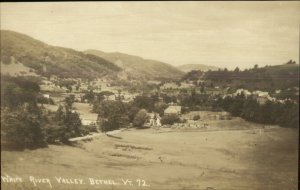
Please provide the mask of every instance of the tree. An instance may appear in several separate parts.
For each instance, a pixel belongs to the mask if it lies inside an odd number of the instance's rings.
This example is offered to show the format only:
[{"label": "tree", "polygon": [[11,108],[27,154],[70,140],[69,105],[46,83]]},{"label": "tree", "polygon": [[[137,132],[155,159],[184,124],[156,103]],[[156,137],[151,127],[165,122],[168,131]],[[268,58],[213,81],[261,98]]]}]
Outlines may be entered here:
[{"label": "tree", "polygon": [[180,121],[180,120],[179,116],[175,114],[170,114],[172,115],[164,115],[166,116],[162,117],[161,122],[163,125],[168,124],[173,125],[175,123],[179,123]]},{"label": "tree", "polygon": [[136,115],[133,121],[133,126],[141,128],[146,123],[149,118],[149,116],[146,110],[145,109],[141,109]]},{"label": "tree", "polygon": [[121,89],[118,89],[118,93],[117,100],[121,101],[121,91],[122,93]]},{"label": "tree", "polygon": [[104,132],[113,130],[121,128],[126,126],[129,124],[129,120],[127,112],[126,107],[122,102],[118,101],[101,101],[96,107],[95,112],[98,113],[98,120],[100,129]]},{"label": "tree", "polygon": [[141,109],[146,109],[148,111],[153,111],[154,107],[154,103],[155,103],[153,99],[153,98],[143,95],[141,96],[137,96],[134,100],[134,105],[140,108]]},{"label": "tree", "polygon": [[200,115],[194,115],[193,120],[195,120],[195,121],[200,119]]},{"label": "tree", "polygon": [[234,71],[235,72],[239,72],[240,70],[237,66]]},{"label": "tree", "polygon": [[94,101],[95,97],[95,92],[94,94],[93,90],[90,90],[84,94],[81,100],[81,101],[85,101],[86,100],[90,103],[92,103]]},{"label": "tree", "polygon": [[81,121],[77,112],[74,112],[70,111],[66,106],[66,110],[64,124],[63,128],[64,130],[63,139],[62,137],[63,142],[67,142],[69,138],[80,136],[80,129],[82,125],[81,126]]},{"label": "tree", "polygon": [[70,108],[66,105],[65,107],[59,106],[59,107],[55,115],[55,121],[54,125],[58,125],[60,127],[58,127],[56,132],[57,137],[60,141],[64,143],[68,143],[68,139],[74,137],[80,136],[81,134],[82,129],[80,128],[82,127],[81,120],[79,117],[78,113],[75,112],[70,110]]},{"label": "tree", "polygon": [[79,82],[78,80],[76,87],[75,85],[76,91],[78,91],[81,86],[80,80]]},{"label": "tree", "polygon": [[285,64],[289,64],[287,65],[292,64],[296,64],[296,61],[290,60]]},{"label": "tree", "polygon": [[68,92],[72,92],[72,86],[68,85],[66,87],[68,90]]},{"label": "tree", "polygon": [[159,102],[155,104],[154,112],[158,113],[161,117],[162,116],[164,115],[164,111],[168,106],[168,104]]},{"label": "tree", "polygon": [[25,103],[36,104],[37,100],[37,97],[40,90],[38,82],[33,79],[26,77],[19,77],[1,76],[1,107],[8,107],[14,109],[15,109],[19,106],[23,105]]},{"label": "tree", "polygon": [[254,98],[250,97],[248,98],[247,98],[243,104],[243,106],[241,107],[243,107],[242,111],[240,115],[243,119],[244,118],[249,121],[254,121],[258,119],[259,111],[259,104]]},{"label": "tree", "polygon": [[43,129],[40,116],[30,112],[24,107],[21,108],[14,111],[1,111],[1,145],[7,148],[21,149],[30,148],[30,149],[34,148],[43,147],[47,146],[45,139],[44,129]]},{"label": "tree", "polygon": [[129,117],[129,122],[133,122],[134,119],[136,115],[140,109],[140,108],[136,106],[131,103],[125,105],[127,111],[128,119]]},{"label": "tree", "polygon": [[203,83],[201,83],[200,91],[202,94],[205,93],[205,87]]},{"label": "tree", "polygon": [[75,101],[75,96],[73,95],[71,95],[67,97],[66,96],[65,101],[66,104],[70,109]]}]

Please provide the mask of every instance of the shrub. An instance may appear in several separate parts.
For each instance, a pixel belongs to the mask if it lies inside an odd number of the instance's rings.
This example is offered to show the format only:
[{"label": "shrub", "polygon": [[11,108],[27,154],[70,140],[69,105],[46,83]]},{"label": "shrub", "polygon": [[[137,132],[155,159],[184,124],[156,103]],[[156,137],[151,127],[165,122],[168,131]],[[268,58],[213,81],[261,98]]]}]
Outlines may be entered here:
[{"label": "shrub", "polygon": [[63,140],[62,141],[63,132],[65,132],[61,129],[63,129],[61,126],[53,124],[54,125],[47,125],[45,126],[46,138],[45,138],[47,142],[48,143],[52,144],[57,142],[58,141],[62,142]]},{"label": "shrub", "polygon": [[148,115],[146,110],[145,109],[141,109],[136,115],[133,121],[133,126],[138,127],[143,127],[143,126],[149,118],[149,115]]},{"label": "shrub", "polygon": [[104,132],[115,130],[116,130],[123,127],[128,126],[129,122],[128,121],[128,117],[126,115],[118,114],[114,114],[116,115],[112,115],[107,118],[103,119],[103,120],[100,125],[101,131]]},{"label": "shrub", "polygon": [[25,109],[19,109],[15,111],[1,111],[1,146],[5,145],[5,148],[23,149],[28,148],[30,149],[47,146],[45,139],[44,129],[42,127],[41,123],[41,119],[38,114],[31,113]]},{"label": "shrub", "polygon": [[190,109],[189,107],[185,107],[183,106],[181,111],[183,115],[184,114],[187,113],[191,110]]},{"label": "shrub", "polygon": [[83,135],[87,135],[93,132],[98,132],[97,127],[95,124],[91,124],[93,125],[89,125],[85,126],[80,129],[80,133]]},{"label": "shrub", "polygon": [[194,115],[193,120],[195,120],[195,121],[200,119],[200,115]]},{"label": "shrub", "polygon": [[49,104],[54,105],[55,104],[53,99],[51,98],[47,98],[42,96],[38,96],[40,97],[37,97],[37,102],[43,104]]},{"label": "shrub", "polygon": [[[68,143],[68,139],[74,137],[80,136],[81,134],[82,125],[78,113],[71,111],[68,106],[63,107],[61,106],[60,106],[57,111],[55,117],[55,123],[60,126],[60,128],[57,132],[57,133],[59,136],[58,138],[64,143]],[[62,132],[59,131],[61,130]]]},{"label": "shrub", "polygon": [[95,112],[98,113],[99,123],[100,129],[104,132],[113,130],[121,128],[126,126],[129,124],[129,120],[128,116],[126,112],[125,106],[122,102],[116,101],[102,101],[95,106]]},{"label": "shrub", "polygon": [[162,125],[170,124],[171,125],[175,123],[180,123],[181,121],[179,116],[175,114],[170,114],[172,115],[166,115],[163,117],[162,117],[161,121]]}]

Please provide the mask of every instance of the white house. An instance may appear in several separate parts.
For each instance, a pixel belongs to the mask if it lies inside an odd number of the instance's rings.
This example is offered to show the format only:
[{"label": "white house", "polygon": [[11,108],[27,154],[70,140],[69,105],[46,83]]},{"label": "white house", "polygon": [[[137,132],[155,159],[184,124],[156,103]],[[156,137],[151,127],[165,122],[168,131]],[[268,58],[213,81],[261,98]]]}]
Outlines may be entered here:
[{"label": "white house", "polygon": [[150,117],[149,121],[149,125],[152,126],[160,127],[161,125],[161,116],[160,118],[159,114],[155,113],[148,113],[149,117]]},{"label": "white house", "polygon": [[87,119],[82,119],[81,121],[82,125],[91,125],[96,124],[96,121],[91,120]]},{"label": "white house", "polygon": [[50,95],[48,94],[43,94],[43,97],[49,99],[50,97]]},{"label": "white house", "polygon": [[116,101],[114,100],[116,100],[116,96],[113,94],[114,95],[109,95],[105,96],[106,100]]},{"label": "white house", "polygon": [[239,89],[233,94],[236,96],[243,93],[245,96],[250,96],[251,94],[251,92],[245,89]]},{"label": "white house", "polygon": [[161,86],[160,89],[176,89],[180,87],[176,84],[177,83],[172,82],[168,83],[166,83]]},{"label": "white house", "polygon": [[268,92],[260,91],[255,91],[251,94],[256,95],[259,97],[268,97],[269,95],[269,93]]}]

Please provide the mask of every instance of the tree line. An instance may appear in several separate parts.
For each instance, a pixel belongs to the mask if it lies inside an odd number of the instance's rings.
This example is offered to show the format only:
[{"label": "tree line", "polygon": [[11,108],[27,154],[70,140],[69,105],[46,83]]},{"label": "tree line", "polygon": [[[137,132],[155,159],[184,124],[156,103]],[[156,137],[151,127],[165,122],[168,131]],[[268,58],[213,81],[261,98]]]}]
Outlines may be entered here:
[{"label": "tree line", "polygon": [[250,121],[264,124],[279,125],[283,127],[290,127],[295,128],[299,127],[299,104],[289,100],[284,103],[273,101],[268,100],[263,104],[261,104],[252,96],[247,97],[242,93],[234,97],[228,96],[224,98],[219,97],[215,105],[216,105],[229,112],[234,116],[240,117]]},{"label": "tree line", "polygon": [[[8,148],[19,149],[44,147],[52,143],[69,143],[68,140],[70,138],[84,135],[90,132],[88,128],[83,128],[78,114],[72,110],[72,97],[67,97],[64,105],[61,105],[56,112],[50,112],[38,106],[40,89],[38,83],[35,78],[21,77],[15,77],[3,76],[1,90],[1,148]],[[95,131],[95,129],[90,129],[91,131]]]}]

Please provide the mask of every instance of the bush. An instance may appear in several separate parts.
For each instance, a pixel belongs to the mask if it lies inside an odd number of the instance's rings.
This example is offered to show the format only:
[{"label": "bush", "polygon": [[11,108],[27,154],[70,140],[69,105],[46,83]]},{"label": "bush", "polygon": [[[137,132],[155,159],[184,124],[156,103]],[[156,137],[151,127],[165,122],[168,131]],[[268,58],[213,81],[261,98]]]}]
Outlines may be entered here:
[{"label": "bush", "polygon": [[[81,134],[82,125],[78,113],[71,111],[68,106],[63,107],[61,106],[60,106],[57,111],[55,117],[55,124],[59,125],[61,127],[60,128],[57,132],[57,133],[59,136],[57,138],[64,143],[68,143],[68,139],[71,138],[80,136]],[[61,133],[60,131],[61,129]]]},{"label": "bush", "polygon": [[183,105],[181,112],[183,113],[181,114],[189,113],[187,112],[191,111],[189,107],[185,107]]},{"label": "bush", "polygon": [[38,96],[40,97],[37,97],[37,103],[46,104],[54,105],[55,104],[53,99],[51,98],[47,98],[42,96]]},{"label": "bush", "polygon": [[31,79],[23,77],[19,77],[1,76],[1,107],[10,107],[8,108],[18,109],[18,106],[20,106],[26,103],[34,104],[36,101],[38,93],[40,90],[38,82],[37,82],[33,79]]},{"label": "bush", "polygon": [[83,127],[80,129],[80,133],[83,135],[87,135],[93,132],[98,132],[97,127],[96,125],[92,124],[93,125],[88,125]]},{"label": "bush", "polygon": [[55,125],[46,125],[45,128],[46,136],[45,140],[46,138],[47,143],[52,144],[56,143],[57,141],[61,142],[63,141],[62,137],[64,132],[62,127],[58,125],[53,124]]},{"label": "bush", "polygon": [[145,109],[141,109],[136,115],[133,121],[133,126],[141,128],[139,127],[143,127],[143,126],[147,121],[149,119],[149,115],[148,115],[146,110]]},{"label": "bush", "polygon": [[103,101],[99,103],[95,103],[98,104],[94,106],[95,108],[94,112],[98,113],[99,123],[100,127],[103,133],[104,132],[114,130],[124,127],[128,126],[129,122],[129,120],[125,106],[122,102],[116,101]]},{"label": "bush", "polygon": [[200,115],[194,115],[193,120],[195,120],[195,121],[200,119]]},{"label": "bush", "polygon": [[163,117],[162,117],[161,121],[162,125],[164,125],[168,124],[173,125],[175,123],[180,123],[181,121],[179,116],[175,114],[170,114],[172,115],[166,115]]},{"label": "bush", "polygon": [[111,130],[116,130],[123,127],[128,126],[129,122],[128,121],[128,117],[124,115],[119,114],[115,114],[115,115],[110,116],[107,118],[103,119],[100,126],[102,132],[113,131]]},{"label": "bush", "polygon": [[15,111],[1,111],[1,145],[4,146],[5,144],[5,148],[23,149],[28,148],[30,149],[47,146],[45,138],[44,130],[41,124],[41,118],[36,114],[31,113],[25,109],[19,109]]}]

